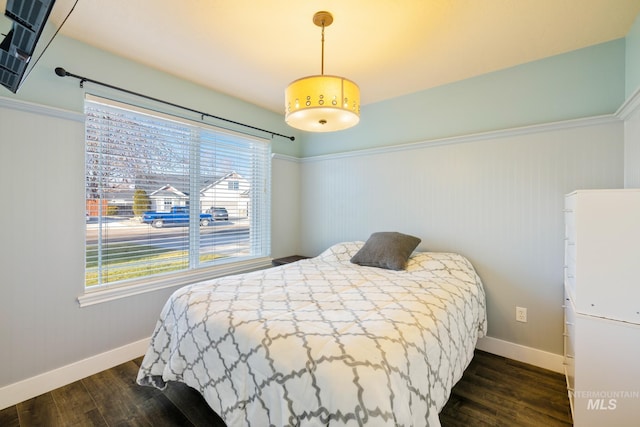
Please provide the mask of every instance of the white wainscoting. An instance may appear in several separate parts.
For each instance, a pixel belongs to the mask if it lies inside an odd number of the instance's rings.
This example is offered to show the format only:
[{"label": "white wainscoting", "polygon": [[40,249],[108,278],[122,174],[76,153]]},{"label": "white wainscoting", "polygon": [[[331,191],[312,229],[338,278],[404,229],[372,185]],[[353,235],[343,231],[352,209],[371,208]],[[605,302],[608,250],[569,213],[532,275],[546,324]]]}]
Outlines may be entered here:
[{"label": "white wainscoting", "polygon": [[[489,336],[519,345],[555,354],[562,354],[563,244],[564,230],[563,203],[565,194],[580,188],[620,188],[623,184],[623,122],[615,116],[602,116],[404,145],[303,159],[301,171],[301,242],[303,255],[314,255],[340,241],[365,240],[375,231],[398,231],[422,238],[418,250],[459,252],[470,259],[484,282],[487,294]],[[528,308],[528,323],[515,322],[515,306]]]}]

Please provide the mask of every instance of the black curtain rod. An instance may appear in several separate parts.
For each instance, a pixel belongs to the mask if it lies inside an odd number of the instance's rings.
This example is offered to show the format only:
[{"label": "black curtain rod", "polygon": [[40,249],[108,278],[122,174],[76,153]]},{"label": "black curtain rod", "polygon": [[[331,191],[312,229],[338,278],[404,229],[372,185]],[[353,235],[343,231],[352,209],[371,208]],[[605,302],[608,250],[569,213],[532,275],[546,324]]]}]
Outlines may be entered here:
[{"label": "black curtain rod", "polygon": [[80,80],[80,87],[82,88],[85,82],[89,82],[130,94],[168,105],[198,114],[202,117],[208,117],[234,124],[269,134],[273,136],[279,136],[294,141],[295,137],[281,134],[242,123],[203,112],[187,107],[142,94],[95,80],[85,77],[70,73],[61,67],[56,67],[55,70],[56,75],[63,77],[67,76],[76,78]]}]

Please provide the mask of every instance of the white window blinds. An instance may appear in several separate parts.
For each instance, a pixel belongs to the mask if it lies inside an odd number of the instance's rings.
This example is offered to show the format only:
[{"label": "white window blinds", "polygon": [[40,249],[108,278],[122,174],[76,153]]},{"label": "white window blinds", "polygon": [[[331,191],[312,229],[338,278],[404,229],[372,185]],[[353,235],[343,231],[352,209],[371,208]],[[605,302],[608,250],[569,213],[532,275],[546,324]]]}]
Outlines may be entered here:
[{"label": "white window blinds", "polygon": [[86,128],[86,287],[131,283],[163,274],[191,270],[255,258],[268,256],[270,249],[270,146],[265,140],[90,96],[85,102]]}]

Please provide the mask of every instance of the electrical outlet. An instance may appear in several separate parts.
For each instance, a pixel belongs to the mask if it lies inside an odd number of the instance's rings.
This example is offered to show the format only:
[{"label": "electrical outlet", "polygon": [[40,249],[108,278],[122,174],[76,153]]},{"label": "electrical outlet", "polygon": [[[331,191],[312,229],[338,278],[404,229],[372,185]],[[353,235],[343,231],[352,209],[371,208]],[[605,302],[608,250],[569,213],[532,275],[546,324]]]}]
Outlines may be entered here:
[{"label": "electrical outlet", "polygon": [[516,321],[523,322],[527,322],[527,308],[520,307],[516,307]]}]

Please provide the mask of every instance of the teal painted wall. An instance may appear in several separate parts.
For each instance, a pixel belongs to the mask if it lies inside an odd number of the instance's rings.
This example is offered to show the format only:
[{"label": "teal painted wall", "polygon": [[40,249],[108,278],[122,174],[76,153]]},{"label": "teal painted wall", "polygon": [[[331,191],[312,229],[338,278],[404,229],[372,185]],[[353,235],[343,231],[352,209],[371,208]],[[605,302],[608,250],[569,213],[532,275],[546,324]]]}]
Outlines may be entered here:
[{"label": "teal painted wall", "polygon": [[414,142],[530,125],[614,113],[625,99],[625,39],[613,41],[555,56],[408,95],[365,106],[362,110],[360,125],[342,132],[315,134],[306,133],[303,138],[302,156],[306,157]]},{"label": "teal painted wall", "polygon": [[636,19],[632,27],[626,37],[626,65],[625,69],[626,73],[626,97],[629,98],[634,92],[640,88],[640,14]]},{"label": "teal painted wall", "polygon": [[[213,91],[171,75],[92,47],[72,39],[58,35],[16,94],[4,89],[0,92],[0,96],[17,99],[77,112],[83,112],[84,91],[124,101],[130,101],[142,106],[152,106],[147,101],[89,83],[85,84],[85,89],[79,89],[79,80],[70,77],[62,78],[54,74],[54,69],[59,66],[74,74],[83,76],[150,96],[214,115],[286,135],[291,135],[299,137],[300,133],[286,125],[284,121],[284,114],[277,114],[236,98]],[[298,157],[300,144],[280,137],[273,137],[272,152]],[[213,119],[206,119],[207,123],[243,132],[243,128]],[[251,131],[254,135],[270,138],[270,135]],[[185,115],[184,111],[176,110],[175,112],[190,118],[198,117]]]},{"label": "teal painted wall", "polygon": [[[280,137],[273,138],[272,152],[297,157],[306,157],[406,143],[611,113],[640,85],[640,23],[638,19],[626,38],[598,45],[373,104],[363,107],[361,121],[355,128],[336,133],[316,134],[297,131],[287,126],[282,116],[233,97],[203,88],[198,85],[62,36],[56,38],[16,95],[4,90],[0,95],[74,111],[81,112],[84,91],[145,105],[145,101],[87,83],[84,90],[78,89],[78,79],[56,77],[54,70],[58,65],[74,73],[212,114],[295,137],[295,143]],[[210,123],[238,130],[243,129],[211,119]]]}]

